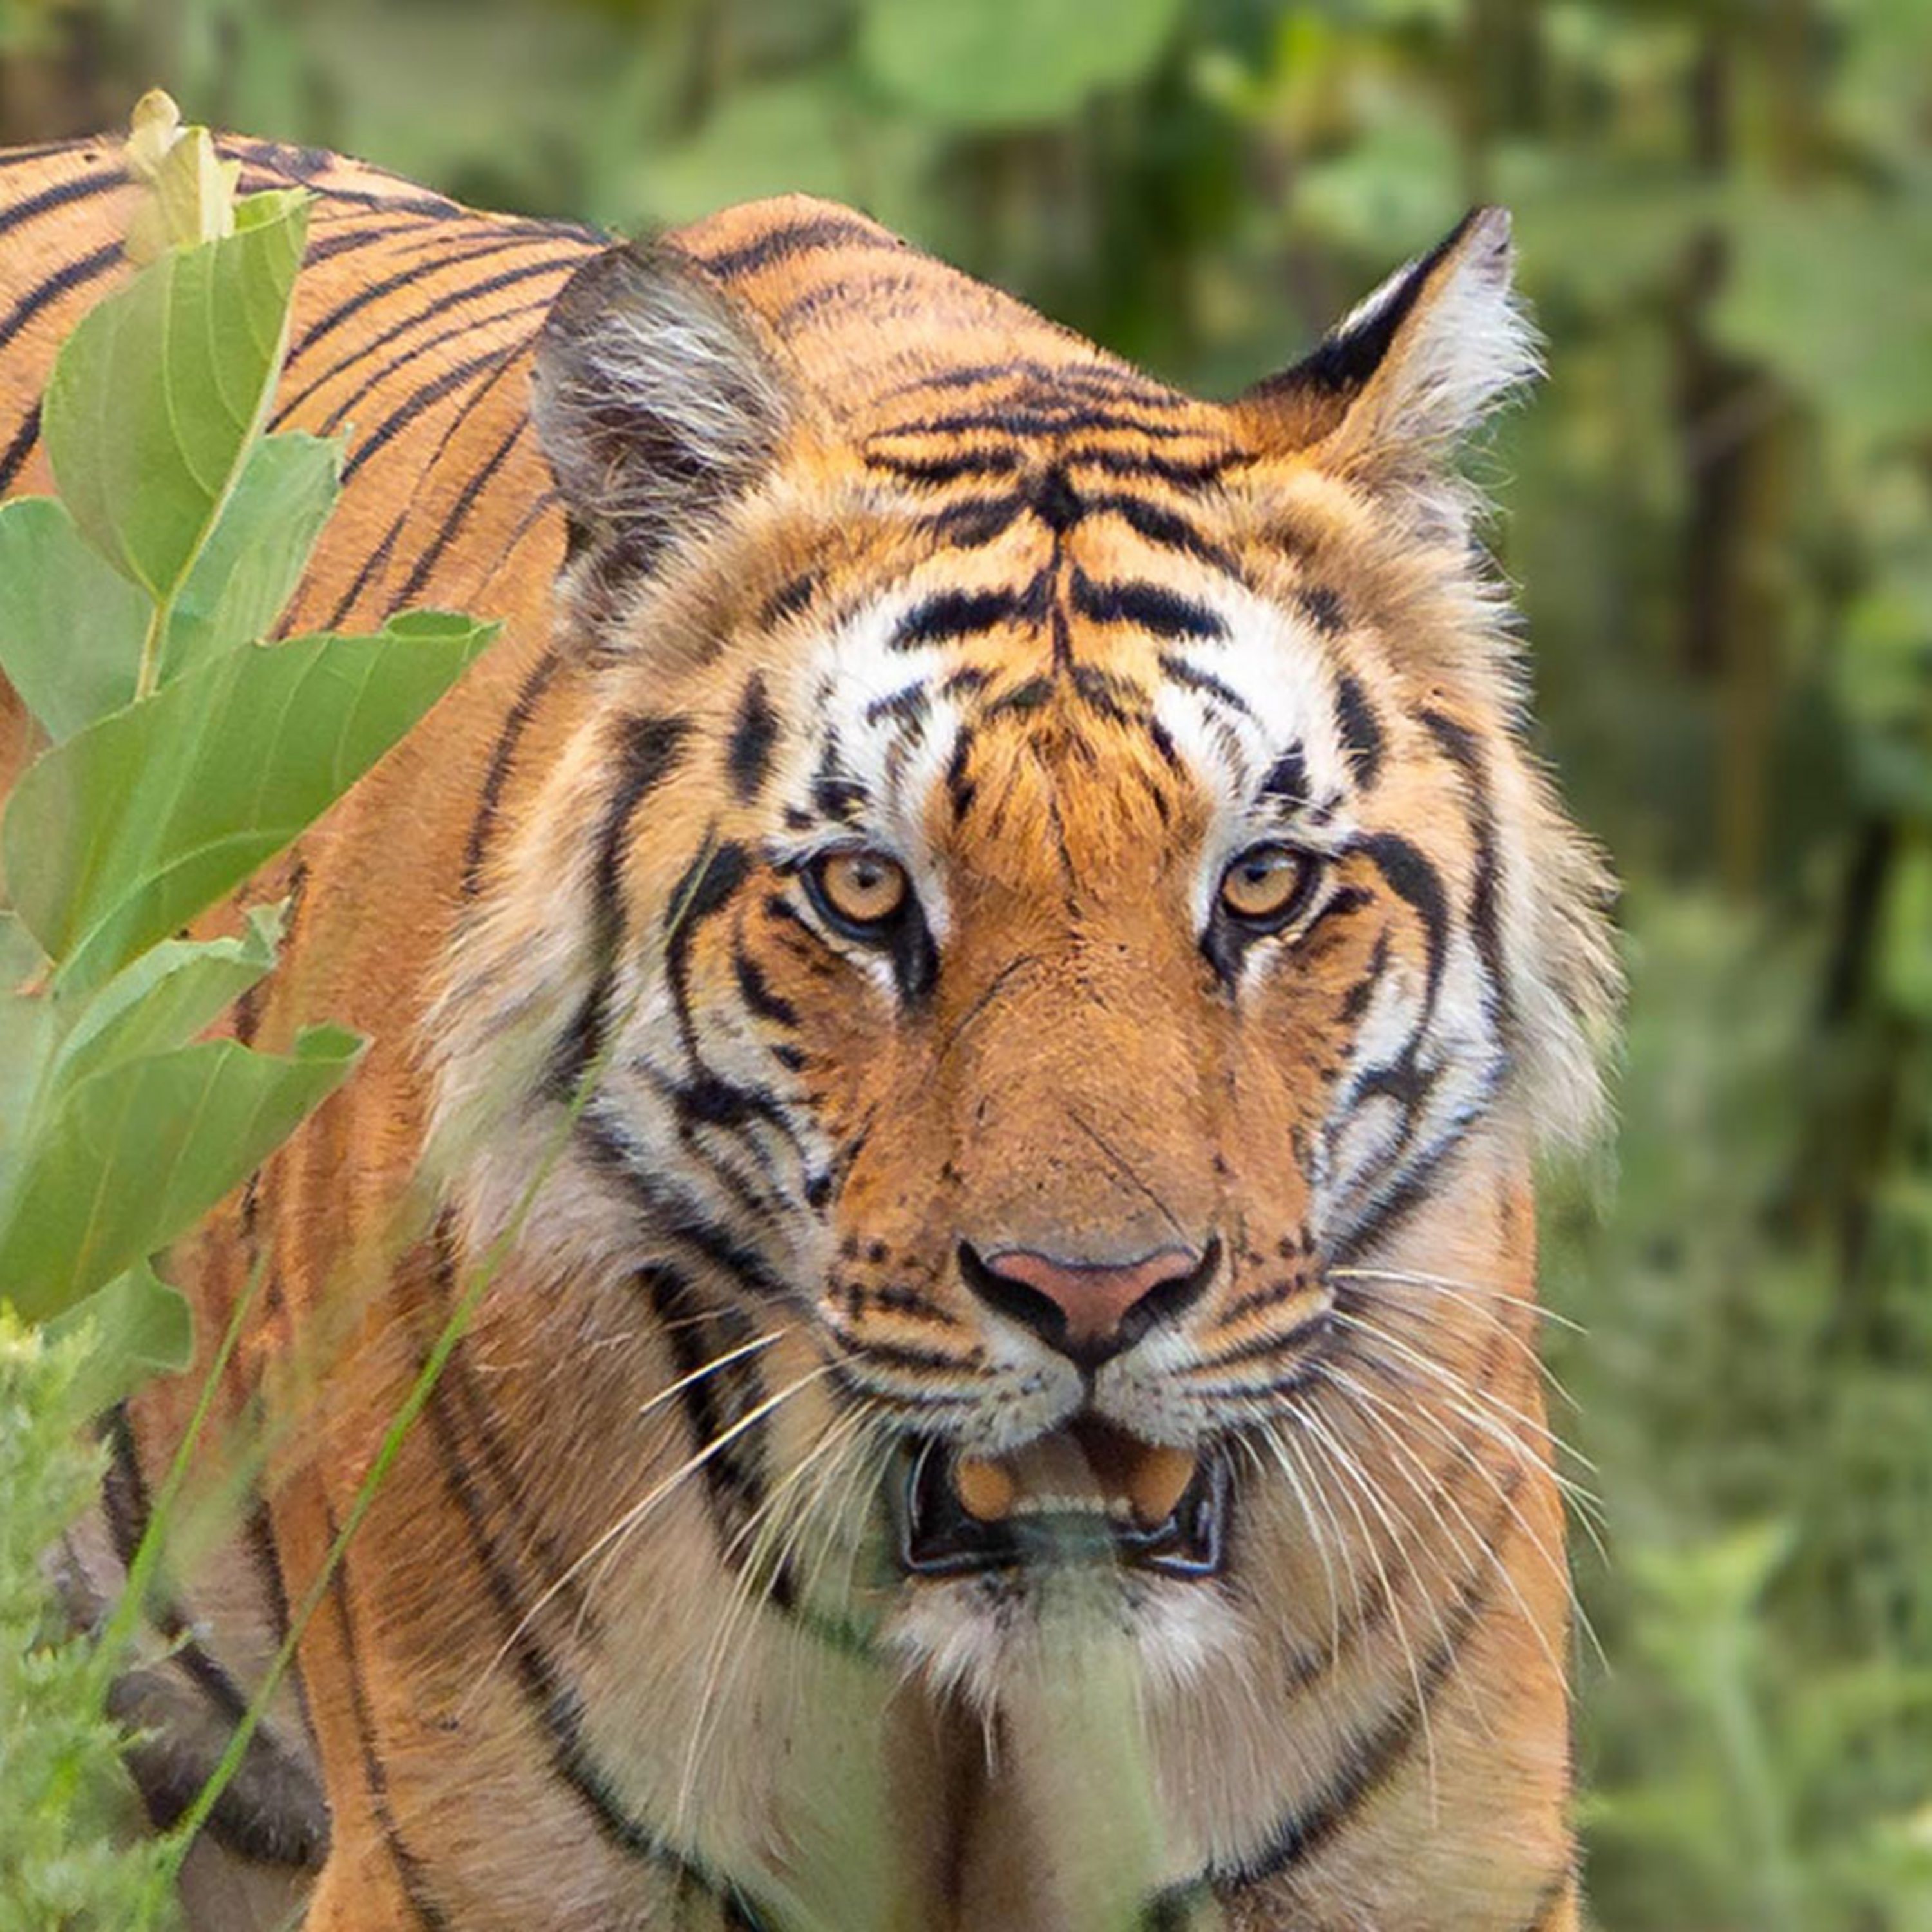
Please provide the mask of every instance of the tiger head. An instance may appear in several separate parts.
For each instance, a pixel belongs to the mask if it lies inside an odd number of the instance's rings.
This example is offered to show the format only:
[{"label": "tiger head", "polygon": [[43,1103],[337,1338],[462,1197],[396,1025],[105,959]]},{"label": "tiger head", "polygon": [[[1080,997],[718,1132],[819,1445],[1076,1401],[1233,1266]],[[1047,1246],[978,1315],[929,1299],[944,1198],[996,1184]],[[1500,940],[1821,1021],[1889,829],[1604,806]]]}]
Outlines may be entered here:
[{"label": "tiger head", "polygon": [[838,209],[794,202],[593,260],[558,301],[539,346],[535,410],[572,525],[557,653],[597,692],[456,946],[438,1030],[445,1114],[470,1113],[466,1199],[474,1220],[501,1226],[538,1164],[555,1168],[519,1238],[571,1269],[646,1271],[721,1321],[719,1354],[788,1324],[818,1377],[809,1423],[778,1435],[797,1461],[843,1426],[874,1442],[906,1641],[952,1669],[1055,1562],[1098,1550],[1116,1567],[1130,1618],[1184,1622],[1241,1558],[1264,1438],[1335,1342],[1340,1281],[1366,1257],[1420,1270],[1470,1174],[1518,1166],[1539,1131],[1574,1131],[1594,1108],[1592,1035],[1611,996],[1597,861],[1564,824],[1519,734],[1521,692],[1501,598],[1450,464],[1456,444],[1533,370],[1533,342],[1510,292],[1508,219],[1484,210],[1369,297],[1301,364],[1225,406],[1180,395]]}]

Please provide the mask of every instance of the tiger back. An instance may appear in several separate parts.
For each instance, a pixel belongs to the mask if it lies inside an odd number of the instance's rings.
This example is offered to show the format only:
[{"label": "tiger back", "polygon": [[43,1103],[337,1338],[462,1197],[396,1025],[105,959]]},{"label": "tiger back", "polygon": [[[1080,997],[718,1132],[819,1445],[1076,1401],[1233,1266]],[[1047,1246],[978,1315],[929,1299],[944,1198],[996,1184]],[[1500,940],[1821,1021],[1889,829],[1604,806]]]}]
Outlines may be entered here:
[{"label": "tiger back", "polygon": [[[322,1598],[287,1686],[212,1826],[239,1864],[314,1872],[310,1928],[656,1925],[1570,1932],[1578,1921],[1570,1846],[1562,1504],[1535,1370],[1532,1150],[1592,1114],[1594,1046],[1612,1002],[1599,872],[1520,741],[1518,674],[1450,454],[1532,359],[1510,291],[1507,222],[1486,210],[1376,292],[1305,362],[1228,406],[1189,399],[838,207],[795,198],[737,208],[639,250],[563,225],[481,215],[337,157],[235,141],[244,188],[305,184],[316,200],[275,424],[350,434],[344,494],[284,628],[363,628],[412,604],[504,618],[504,636],[432,716],[245,897],[290,901],[284,964],[232,1024],[270,1047],[326,1016],[370,1038],[356,1078],[170,1264],[208,1340],[259,1275],[219,1420],[266,1455],[236,1532],[155,1616],[171,1644],[123,1689],[146,1798],[164,1822],[197,1786],[346,1522],[390,1424],[462,1310],[461,1334]],[[0,159],[0,488],[44,488],[35,409],[56,345],[117,275],[129,189],[106,142]],[[81,1608],[110,1593],[194,1394],[193,1376],[146,1389],[110,1421],[110,1480],[64,1563]]]}]

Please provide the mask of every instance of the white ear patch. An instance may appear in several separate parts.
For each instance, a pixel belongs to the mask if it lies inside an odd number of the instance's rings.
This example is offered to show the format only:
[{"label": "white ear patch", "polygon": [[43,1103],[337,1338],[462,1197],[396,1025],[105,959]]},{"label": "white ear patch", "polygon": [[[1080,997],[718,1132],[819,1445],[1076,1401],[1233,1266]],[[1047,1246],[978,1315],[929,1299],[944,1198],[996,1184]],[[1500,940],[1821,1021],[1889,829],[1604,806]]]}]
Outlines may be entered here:
[{"label": "white ear patch", "polygon": [[1475,213],[1436,256],[1412,263],[1388,279],[1349,316],[1336,334],[1345,337],[1384,327],[1391,308],[1403,307],[1385,356],[1363,397],[1361,406],[1372,418],[1372,434],[1391,445],[1433,448],[1453,442],[1474,428],[1504,397],[1534,379],[1541,370],[1536,335],[1512,284],[1514,253],[1508,212],[1492,207]]}]

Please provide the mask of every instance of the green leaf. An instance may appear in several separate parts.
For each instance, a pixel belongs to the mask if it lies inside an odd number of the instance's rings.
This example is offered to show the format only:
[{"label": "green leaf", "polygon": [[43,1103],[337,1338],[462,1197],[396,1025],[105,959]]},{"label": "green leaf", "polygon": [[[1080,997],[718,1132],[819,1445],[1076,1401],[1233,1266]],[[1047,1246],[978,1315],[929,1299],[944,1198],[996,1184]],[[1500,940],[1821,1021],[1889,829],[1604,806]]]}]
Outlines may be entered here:
[{"label": "green leaf", "polygon": [[179,928],[256,870],[342,794],[422,716],[490,640],[497,627],[434,613],[400,616],[374,638],[309,637],[272,647],[235,650],[181,676],[146,701],[107,717],[43,756],[18,782],[0,833],[9,882],[20,916],[59,968],[65,991],[98,986],[130,958]]},{"label": "green leaf", "polygon": [[153,1376],[178,1372],[189,1366],[194,1358],[194,1325],[191,1310],[184,1296],[160,1279],[145,1259],[49,1322],[48,1333],[58,1340],[86,1326],[91,1329],[91,1345],[76,1382],[77,1400],[85,1415],[100,1415]]},{"label": "green leaf", "polygon": [[131,700],[150,610],[149,601],[113,570],[84,542],[67,509],[53,497],[28,497],[0,507],[0,670],[40,724],[56,742]]},{"label": "green leaf", "polygon": [[184,1045],[216,1019],[233,1001],[273,968],[280,929],[282,905],[254,908],[242,937],[200,942],[166,940],[143,952],[85,1003],[77,1022],[62,1042],[51,1073],[56,1091],[118,1061]]},{"label": "green leaf", "polygon": [[1180,0],[1118,0],[1100,8],[1086,0],[868,0],[858,37],[861,57],[875,80],[906,105],[944,122],[973,129],[1016,126],[1058,120],[1074,112],[1094,92],[1137,80],[1150,68],[1168,44],[1181,11]]},{"label": "green leaf", "polygon": [[295,190],[276,195],[253,224],[223,239],[169,252],[91,311],[76,327],[58,358],[43,405],[44,440],[62,494],[86,540],[158,603],[165,603],[180,585],[222,507],[274,387],[283,350],[290,298],[307,233],[305,198]]},{"label": "green leaf", "polygon": [[250,448],[240,476],[170,611],[160,662],[161,682],[226,650],[266,637],[295,591],[308,557],[339,494],[342,442],[292,432],[264,438]]},{"label": "green leaf", "polygon": [[180,1236],[250,1172],[352,1070],[362,1047],[357,1036],[331,1025],[304,1032],[288,1057],[260,1054],[231,1041],[202,1042],[105,1067],[65,1094],[21,1160],[0,1219],[0,1292],[29,1321],[49,1318]]},{"label": "green leaf", "polygon": [[52,1003],[44,992],[28,992],[23,989],[44,973],[46,962],[40,949],[16,915],[0,910],[0,1197],[3,1197],[26,1122],[56,1042],[56,1029]]}]

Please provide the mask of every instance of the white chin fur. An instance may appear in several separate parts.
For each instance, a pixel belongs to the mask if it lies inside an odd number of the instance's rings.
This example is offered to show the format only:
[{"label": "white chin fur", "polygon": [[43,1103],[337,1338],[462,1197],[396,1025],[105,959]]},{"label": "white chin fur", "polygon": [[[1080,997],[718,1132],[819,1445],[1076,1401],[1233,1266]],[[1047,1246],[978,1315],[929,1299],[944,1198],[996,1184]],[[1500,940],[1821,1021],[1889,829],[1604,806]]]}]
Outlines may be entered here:
[{"label": "white chin fur", "polygon": [[884,1640],[914,1676],[942,1698],[959,1698],[983,1718],[1008,1708],[1047,1674],[1061,1672],[1100,1630],[1125,1642],[1136,1661],[1142,1694],[1151,1700],[1180,1694],[1234,1660],[1241,1640],[1239,1618],[1223,1592],[1210,1584],[1121,1573],[1096,1568],[1040,1573],[1023,1580],[982,1577],[914,1582],[887,1626]]}]

